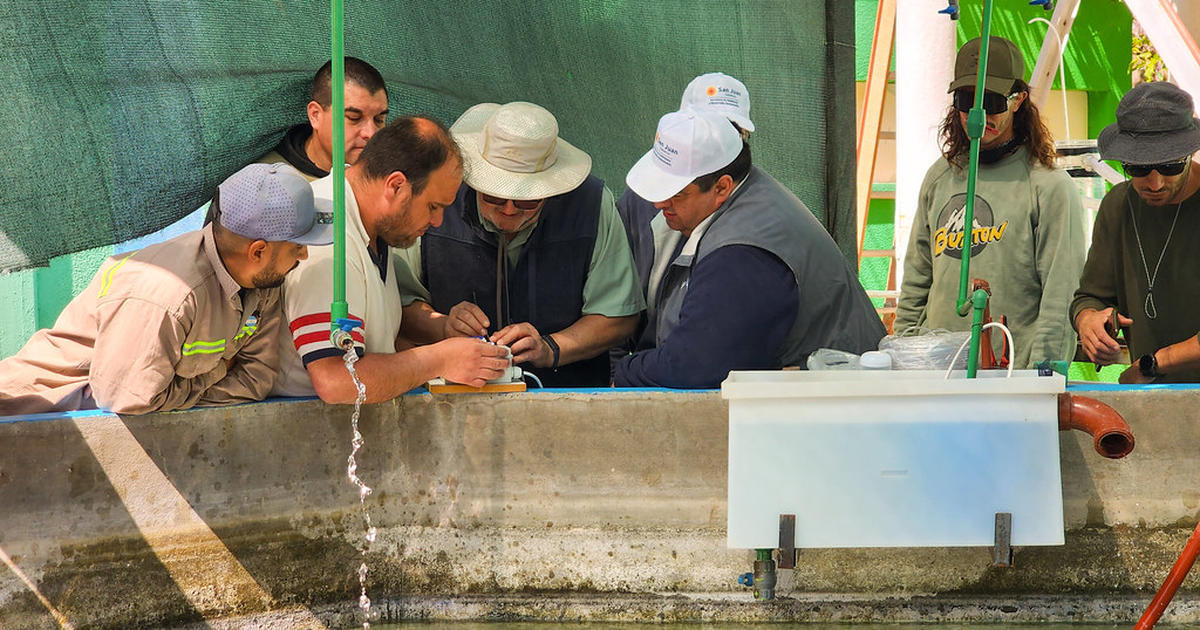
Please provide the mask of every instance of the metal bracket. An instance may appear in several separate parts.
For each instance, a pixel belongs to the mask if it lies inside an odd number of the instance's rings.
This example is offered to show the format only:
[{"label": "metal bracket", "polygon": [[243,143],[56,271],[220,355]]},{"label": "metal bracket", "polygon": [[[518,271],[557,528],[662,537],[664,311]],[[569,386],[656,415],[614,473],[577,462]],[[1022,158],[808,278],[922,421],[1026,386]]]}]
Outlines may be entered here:
[{"label": "metal bracket", "polygon": [[779,524],[779,545],[780,557],[777,567],[781,569],[794,569],[797,562],[797,551],[795,547],[795,515],[789,514],[781,514]]},{"label": "metal bracket", "polygon": [[1012,523],[1012,513],[995,513],[995,541],[992,553],[992,561],[994,567],[1009,568],[1013,566],[1013,552],[1011,543]]}]

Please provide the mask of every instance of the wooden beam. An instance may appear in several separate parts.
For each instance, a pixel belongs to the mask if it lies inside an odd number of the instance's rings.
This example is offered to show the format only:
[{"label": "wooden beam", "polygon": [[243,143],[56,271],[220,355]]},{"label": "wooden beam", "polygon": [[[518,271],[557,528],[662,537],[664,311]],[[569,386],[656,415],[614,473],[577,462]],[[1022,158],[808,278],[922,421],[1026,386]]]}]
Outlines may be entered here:
[{"label": "wooden beam", "polygon": [[1030,79],[1030,99],[1039,109],[1043,109],[1061,62],[1060,37],[1063,46],[1065,46],[1077,12],[1080,5],[1080,0],[1059,0],[1049,21],[1054,28],[1048,28],[1035,66]]},{"label": "wooden beam", "polygon": [[895,36],[896,0],[879,0],[863,107],[858,128],[856,183],[857,252],[860,265],[869,208],[880,129],[882,122],[884,97],[886,92]]}]

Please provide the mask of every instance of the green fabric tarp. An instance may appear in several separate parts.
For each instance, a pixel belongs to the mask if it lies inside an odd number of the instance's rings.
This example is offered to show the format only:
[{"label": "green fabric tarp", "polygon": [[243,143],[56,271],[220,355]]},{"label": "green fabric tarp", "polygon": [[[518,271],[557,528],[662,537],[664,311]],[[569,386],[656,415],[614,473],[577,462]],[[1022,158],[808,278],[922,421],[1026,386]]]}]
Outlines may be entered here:
[{"label": "green fabric tarp", "polygon": [[[0,271],[42,265],[54,256],[127,240],[165,227],[202,205],[222,179],[271,148],[289,125],[302,121],[311,74],[329,57],[329,4],[305,0],[23,0],[0,4],[0,70],[6,78],[0,118],[0,158],[6,171],[0,191]],[[378,66],[387,81],[392,113],[430,113],[448,124],[475,102],[526,100],[542,105],[557,115],[563,137],[593,155],[595,172],[619,195],[627,168],[650,147],[658,116],[677,108],[682,90],[693,76],[719,70],[744,80],[753,97],[754,160],[794,190],[853,257],[854,5],[836,0],[470,0],[348,0],[345,7],[345,52]]]}]

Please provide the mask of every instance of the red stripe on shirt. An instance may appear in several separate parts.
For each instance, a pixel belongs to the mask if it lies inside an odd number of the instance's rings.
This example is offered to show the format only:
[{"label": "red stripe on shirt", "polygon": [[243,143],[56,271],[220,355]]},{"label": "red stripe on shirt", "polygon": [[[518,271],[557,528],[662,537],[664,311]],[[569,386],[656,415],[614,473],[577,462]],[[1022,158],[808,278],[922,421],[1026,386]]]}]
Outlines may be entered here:
[{"label": "red stripe on shirt", "polygon": [[[324,342],[329,343],[332,348],[332,344],[329,331],[319,331],[300,335],[294,338],[294,343],[298,353],[305,344]],[[358,328],[351,332],[352,339],[358,344],[365,345],[365,340],[362,333]]]},{"label": "red stripe on shirt", "polygon": [[[294,334],[298,329],[308,325],[317,324],[331,324],[331,312],[324,312],[305,315],[292,320],[289,325],[291,332]],[[353,315],[349,315],[348,318],[357,321],[357,328],[363,328],[365,325],[363,319]]]}]

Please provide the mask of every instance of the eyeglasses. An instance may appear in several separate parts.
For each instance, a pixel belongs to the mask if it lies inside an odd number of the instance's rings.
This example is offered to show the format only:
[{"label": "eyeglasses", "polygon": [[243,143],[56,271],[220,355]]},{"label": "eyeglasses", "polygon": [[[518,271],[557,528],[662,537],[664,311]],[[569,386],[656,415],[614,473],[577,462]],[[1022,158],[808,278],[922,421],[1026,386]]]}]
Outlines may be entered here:
[{"label": "eyeglasses", "polygon": [[501,206],[511,203],[517,209],[528,212],[537,209],[544,200],[539,199],[535,200],[511,200],[480,193],[480,197],[484,202],[492,205]]},{"label": "eyeglasses", "polygon": [[[1006,96],[985,90],[983,101],[983,108],[986,114],[993,115],[1003,113],[1008,109],[1010,101],[1017,96],[1017,92]],[[961,89],[953,92],[953,107],[960,112],[968,112],[974,106],[975,94],[973,90]]]},{"label": "eyeglasses", "polygon": [[1177,162],[1154,164],[1137,164],[1121,163],[1126,174],[1132,177],[1144,177],[1150,174],[1151,171],[1156,171],[1161,175],[1165,177],[1177,176],[1182,173],[1191,158],[1185,158]]}]

